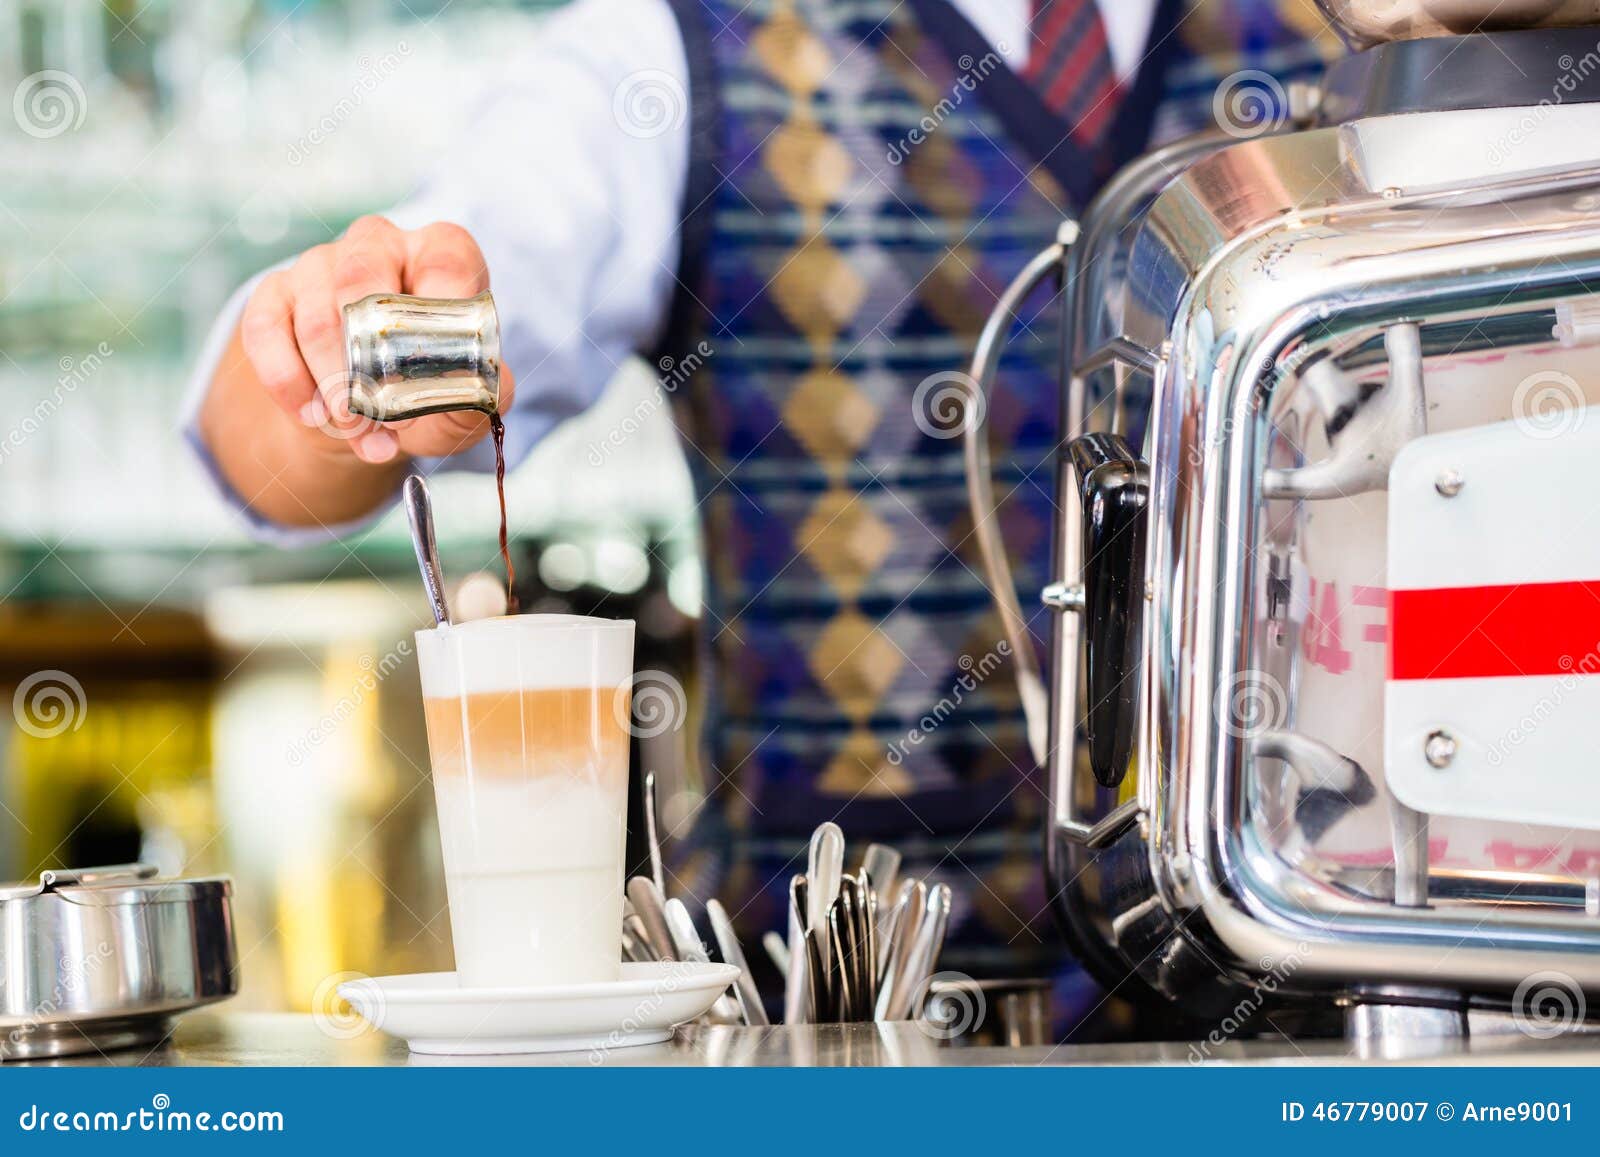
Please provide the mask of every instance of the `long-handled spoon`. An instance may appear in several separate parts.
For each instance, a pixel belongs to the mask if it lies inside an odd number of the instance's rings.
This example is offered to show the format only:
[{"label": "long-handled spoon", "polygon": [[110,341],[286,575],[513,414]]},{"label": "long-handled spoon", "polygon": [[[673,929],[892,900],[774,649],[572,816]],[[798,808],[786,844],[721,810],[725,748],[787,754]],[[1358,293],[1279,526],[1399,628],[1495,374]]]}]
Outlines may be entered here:
[{"label": "long-handled spoon", "polygon": [[409,526],[415,553],[423,581],[437,625],[447,625],[451,622],[449,608],[445,596],[442,570],[439,559],[429,493],[426,481],[421,475],[412,474],[405,481],[403,491]]},{"label": "long-handled spoon", "polygon": [[[681,899],[674,898],[665,901],[664,914],[680,961],[701,964],[709,962],[709,957],[686,906]],[[715,1023],[732,1024],[742,1023],[744,1019],[739,1003],[723,993],[706,1015]]]},{"label": "long-handled spoon", "polygon": [[770,1023],[760,999],[759,992],[749,971],[749,966],[731,921],[722,905],[715,899],[710,899],[706,906],[720,953],[725,963],[731,964],[741,970],[733,988],[747,1025],[766,1025]]},{"label": "long-handled spoon", "polygon": [[898,901],[875,1010],[875,1019],[881,1021],[901,1019],[891,1014],[897,1006],[905,983],[908,964],[922,922],[927,900],[927,890],[923,881],[906,881]]},{"label": "long-handled spoon", "polygon": [[787,976],[790,964],[790,954],[788,945],[783,936],[774,931],[766,931],[762,937],[762,944],[769,957],[779,972]]},{"label": "long-handled spoon", "polygon": [[665,897],[664,871],[658,809],[656,776],[654,772],[647,772],[644,779],[644,819],[651,875],[658,891]]},{"label": "long-handled spoon", "polygon": [[649,954],[647,959],[651,961],[659,959],[651,938],[642,919],[636,914],[628,914],[624,920],[624,930],[643,951]]},{"label": "long-handled spoon", "polygon": [[814,1017],[814,1008],[811,998],[813,980],[809,976],[810,960],[806,942],[808,931],[807,913],[808,907],[807,883],[805,876],[795,875],[791,880],[788,920],[788,966],[786,973],[784,1020],[787,1024],[809,1023]]},{"label": "long-handled spoon", "polygon": [[627,880],[626,893],[647,933],[649,942],[659,959],[663,961],[673,961],[680,959],[677,954],[671,929],[668,924],[663,902],[649,877],[637,876]]},{"label": "long-handled spoon", "polygon": [[921,1010],[917,1002],[926,999],[926,986],[935,968],[945,934],[952,896],[948,885],[936,884],[929,892],[925,911],[919,926],[903,972],[897,982],[886,1020],[914,1019]]}]

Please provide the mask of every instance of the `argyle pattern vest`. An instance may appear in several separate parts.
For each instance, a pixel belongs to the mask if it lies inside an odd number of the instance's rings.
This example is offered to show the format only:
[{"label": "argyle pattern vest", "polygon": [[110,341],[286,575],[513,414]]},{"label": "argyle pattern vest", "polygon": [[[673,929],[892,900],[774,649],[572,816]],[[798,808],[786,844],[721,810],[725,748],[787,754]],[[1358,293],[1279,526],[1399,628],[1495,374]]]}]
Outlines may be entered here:
[{"label": "argyle pattern vest", "polygon": [[[660,356],[699,355],[698,372],[674,397],[704,520],[707,719],[704,769],[709,795],[674,886],[725,903],[752,944],[761,931],[784,928],[789,876],[805,869],[806,837],[824,819],[841,824],[855,858],[872,839],[899,847],[910,873],[951,884],[956,903],[944,965],[974,974],[1045,974],[1060,962],[1041,869],[1044,788],[1028,753],[1010,653],[981,576],[964,487],[959,384],[980,330],[1004,287],[1118,165],[1145,147],[1154,122],[1165,136],[1210,124],[1217,77],[1249,67],[1283,77],[1315,70],[1325,52],[1305,40],[1316,21],[1307,1],[1286,19],[1272,3],[1162,5],[1148,62],[1096,156],[1076,152],[1047,108],[944,0],[674,0],[689,57],[693,140],[679,301]],[[986,410],[1000,521],[1025,609],[1048,578],[1062,341],[1054,288],[1042,289],[1022,312]],[[1030,624],[1042,653],[1049,622],[1042,612]]]}]

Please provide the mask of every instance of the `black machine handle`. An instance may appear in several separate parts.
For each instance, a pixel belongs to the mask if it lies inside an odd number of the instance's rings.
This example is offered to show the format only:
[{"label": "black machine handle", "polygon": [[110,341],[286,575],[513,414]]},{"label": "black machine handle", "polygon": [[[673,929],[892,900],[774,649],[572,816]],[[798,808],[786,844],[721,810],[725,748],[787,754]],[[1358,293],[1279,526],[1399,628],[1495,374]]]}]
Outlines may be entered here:
[{"label": "black machine handle", "polygon": [[1094,432],[1073,440],[1067,450],[1077,478],[1083,514],[1082,615],[1086,654],[1086,713],[1084,721],[1092,772],[1101,785],[1114,788],[1122,782],[1130,764],[1137,724],[1145,539],[1144,524],[1149,492],[1149,470],[1120,435]]}]

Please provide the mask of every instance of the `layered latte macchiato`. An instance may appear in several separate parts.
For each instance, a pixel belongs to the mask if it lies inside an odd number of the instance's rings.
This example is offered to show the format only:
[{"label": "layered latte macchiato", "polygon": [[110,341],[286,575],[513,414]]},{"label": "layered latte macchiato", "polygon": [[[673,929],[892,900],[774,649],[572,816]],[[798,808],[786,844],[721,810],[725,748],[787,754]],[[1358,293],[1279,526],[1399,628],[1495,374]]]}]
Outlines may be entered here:
[{"label": "layered latte macchiato", "polygon": [[627,691],[632,672],[633,623],[574,616],[528,615],[482,620],[418,633],[423,692],[458,972],[462,986],[530,986],[615,979],[619,973],[628,756]]}]

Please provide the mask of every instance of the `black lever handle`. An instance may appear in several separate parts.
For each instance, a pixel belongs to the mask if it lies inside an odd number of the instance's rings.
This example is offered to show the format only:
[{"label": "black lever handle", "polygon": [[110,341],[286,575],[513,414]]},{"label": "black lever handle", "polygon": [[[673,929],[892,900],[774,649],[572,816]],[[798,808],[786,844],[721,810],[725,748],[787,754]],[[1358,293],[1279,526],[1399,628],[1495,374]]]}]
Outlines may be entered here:
[{"label": "black lever handle", "polygon": [[1139,702],[1139,655],[1141,639],[1146,506],[1148,502],[1149,472],[1123,437],[1115,434],[1093,433],[1074,439],[1067,450],[1077,478],[1083,514],[1083,634],[1086,641],[1086,728],[1091,768],[1097,781],[1105,787],[1117,787],[1125,777],[1132,755]]}]

